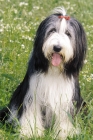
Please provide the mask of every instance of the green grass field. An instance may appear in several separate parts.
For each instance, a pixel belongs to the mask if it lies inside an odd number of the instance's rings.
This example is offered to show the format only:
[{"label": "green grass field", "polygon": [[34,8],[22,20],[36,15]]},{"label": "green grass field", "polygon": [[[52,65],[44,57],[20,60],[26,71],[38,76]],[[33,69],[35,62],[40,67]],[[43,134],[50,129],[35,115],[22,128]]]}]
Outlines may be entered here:
[{"label": "green grass field", "polygon": [[[86,102],[88,107],[88,112],[86,115],[82,115],[82,112],[77,115],[75,121],[76,124],[78,122],[81,128],[81,134],[72,138],[68,138],[68,140],[93,140],[93,4],[92,0],[69,0],[68,2],[65,0],[53,0],[49,1],[45,0],[22,0],[9,0],[0,0],[0,109],[1,109],[8,104],[12,93],[15,89],[17,85],[21,82],[25,74],[29,57],[31,50],[32,50],[35,33],[39,24],[50,12],[52,10],[56,7],[63,6],[66,8],[68,15],[70,15],[74,17],[80,21],[84,27],[87,37],[88,47],[87,54],[84,67],[80,74],[80,78],[81,92],[82,96]],[[20,139],[17,131],[15,134],[14,131],[11,127],[6,127],[6,125],[2,125],[2,123],[0,123],[0,140],[18,140]],[[52,137],[52,133],[49,129],[42,138],[34,138],[31,140],[54,140]]]}]

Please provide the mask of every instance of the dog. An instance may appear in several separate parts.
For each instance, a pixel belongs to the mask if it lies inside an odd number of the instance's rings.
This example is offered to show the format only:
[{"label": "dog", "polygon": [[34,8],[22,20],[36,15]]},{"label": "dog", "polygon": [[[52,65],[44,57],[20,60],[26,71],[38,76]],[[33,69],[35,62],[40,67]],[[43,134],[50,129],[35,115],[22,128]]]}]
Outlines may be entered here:
[{"label": "dog", "polygon": [[52,14],[42,21],[37,30],[36,35],[34,41],[33,50],[30,57],[26,74],[23,80],[12,95],[9,105],[5,108],[0,111],[0,120],[4,122],[7,120],[7,122],[16,124],[15,118],[17,119],[20,125],[20,134],[28,137],[32,137],[33,135],[42,136],[46,128],[51,128],[54,130],[54,134],[58,136],[58,138],[65,139],[69,135],[78,134],[78,129],[74,127],[71,121],[69,116],[72,116],[72,118],[77,114],[81,107],[84,102],[80,94],[79,76],[79,72],[82,68],[86,54],[87,46],[86,36],[85,32],[81,23],[74,18],[67,15],[65,9],[61,7],[59,7],[54,10]]}]

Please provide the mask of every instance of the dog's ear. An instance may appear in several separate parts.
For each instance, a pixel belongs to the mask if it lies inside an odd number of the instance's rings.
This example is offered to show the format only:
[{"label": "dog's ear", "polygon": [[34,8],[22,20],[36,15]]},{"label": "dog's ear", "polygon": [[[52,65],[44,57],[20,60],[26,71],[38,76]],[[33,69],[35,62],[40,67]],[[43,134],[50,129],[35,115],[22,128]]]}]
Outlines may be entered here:
[{"label": "dog's ear", "polygon": [[70,19],[70,24],[73,28],[75,35],[75,42],[74,51],[74,55],[73,60],[66,65],[67,69],[69,68],[68,72],[69,70],[71,72],[72,69],[72,72],[77,73],[75,72],[79,73],[79,70],[82,68],[84,61],[86,55],[87,45],[86,35],[82,25],[80,25],[82,24],[75,19],[73,18]]},{"label": "dog's ear", "polygon": [[75,50],[75,58],[74,59],[76,68],[78,69],[82,68],[86,53],[87,45],[86,35],[82,25],[76,20],[75,19],[73,23],[75,24],[73,24],[75,32],[75,43],[76,41],[75,45],[76,43]]},{"label": "dog's ear", "polygon": [[45,37],[46,29],[46,21],[45,20],[41,22],[40,26],[39,26],[37,31],[36,34],[34,41],[34,46],[32,56],[32,60],[33,58],[34,63],[33,66],[34,64],[34,69],[37,71],[47,71],[48,69],[48,61],[45,57],[42,50],[43,45]]}]

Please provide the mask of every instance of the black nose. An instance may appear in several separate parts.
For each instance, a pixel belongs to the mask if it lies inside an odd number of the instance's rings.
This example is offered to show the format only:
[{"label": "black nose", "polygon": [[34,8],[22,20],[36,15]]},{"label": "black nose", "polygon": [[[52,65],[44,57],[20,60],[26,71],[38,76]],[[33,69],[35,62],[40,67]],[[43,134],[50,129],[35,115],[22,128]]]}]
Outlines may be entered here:
[{"label": "black nose", "polygon": [[61,47],[59,46],[54,46],[53,49],[55,52],[60,52],[61,51]]}]

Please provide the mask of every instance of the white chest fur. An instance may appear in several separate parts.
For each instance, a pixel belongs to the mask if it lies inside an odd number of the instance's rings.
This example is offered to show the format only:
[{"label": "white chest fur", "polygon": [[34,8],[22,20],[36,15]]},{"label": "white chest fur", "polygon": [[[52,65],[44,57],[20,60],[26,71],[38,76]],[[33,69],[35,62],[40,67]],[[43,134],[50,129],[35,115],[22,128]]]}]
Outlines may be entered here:
[{"label": "white chest fur", "polygon": [[30,84],[28,92],[26,96],[26,101],[28,100],[29,96],[31,96],[33,100],[35,96],[35,98],[39,103],[45,105],[45,106],[50,105],[54,111],[55,107],[56,109],[56,106],[60,107],[60,106],[67,111],[68,111],[69,106],[72,102],[72,99],[74,91],[74,81],[73,77],[69,78],[65,76],[67,75],[62,75],[62,73],[59,73],[57,69],[56,68],[53,72],[52,69],[50,69],[47,74],[43,73],[35,74],[31,77],[30,82]]}]

